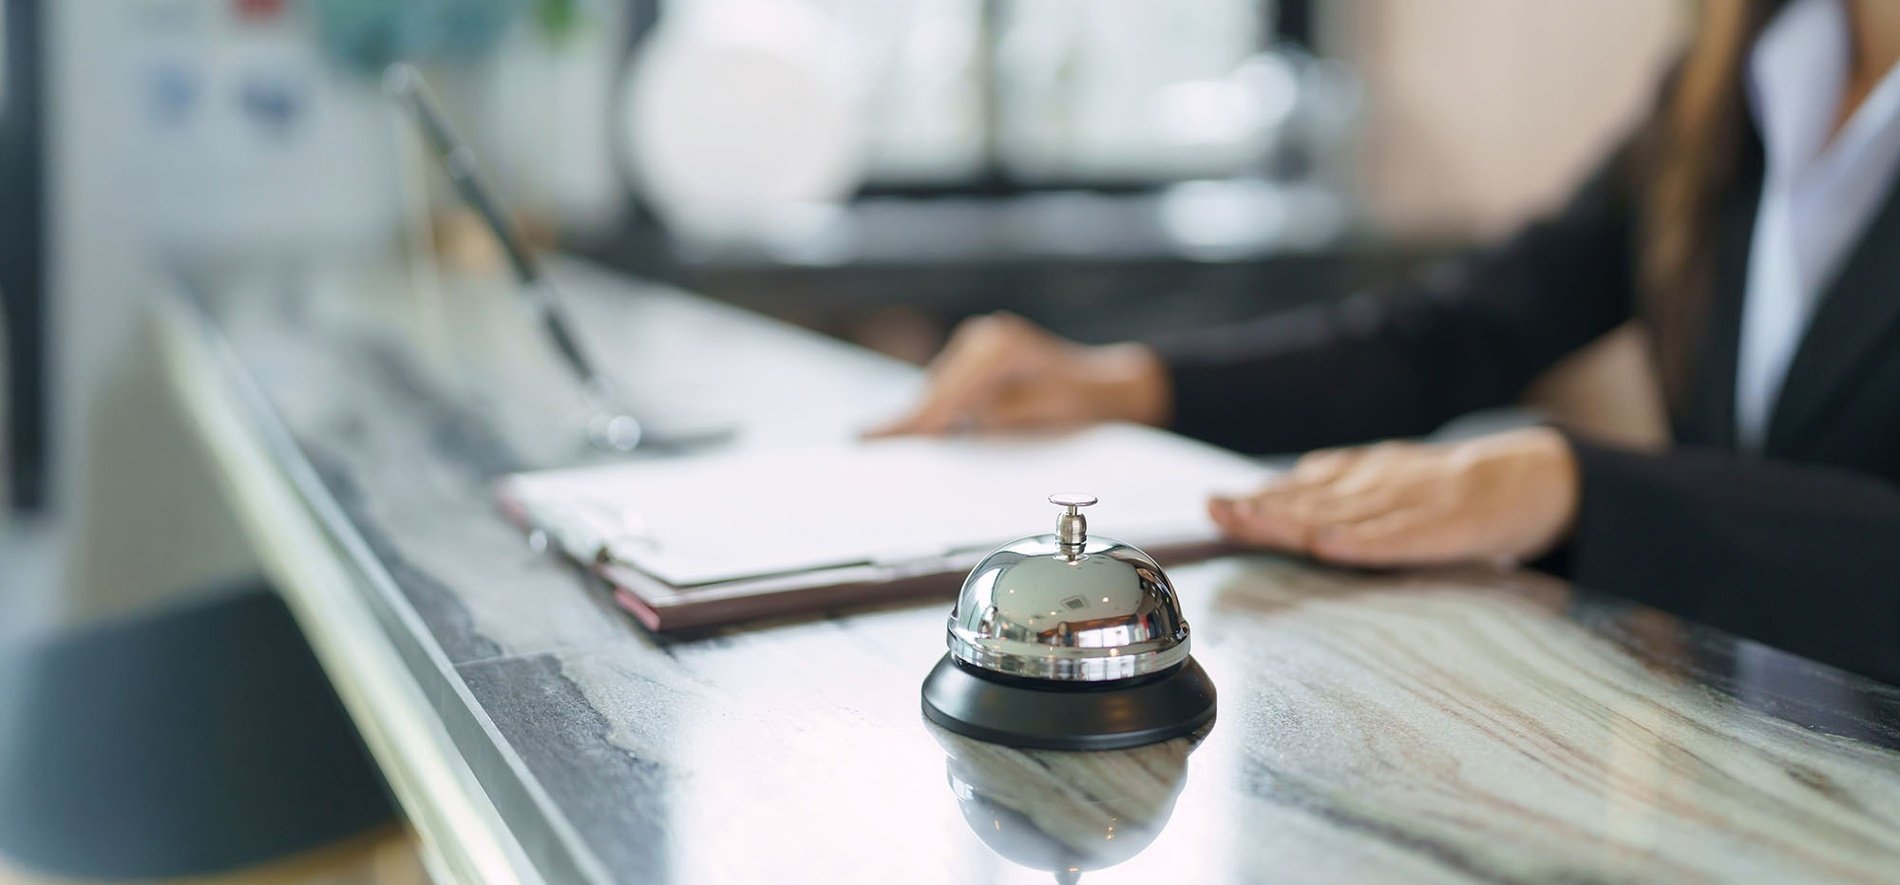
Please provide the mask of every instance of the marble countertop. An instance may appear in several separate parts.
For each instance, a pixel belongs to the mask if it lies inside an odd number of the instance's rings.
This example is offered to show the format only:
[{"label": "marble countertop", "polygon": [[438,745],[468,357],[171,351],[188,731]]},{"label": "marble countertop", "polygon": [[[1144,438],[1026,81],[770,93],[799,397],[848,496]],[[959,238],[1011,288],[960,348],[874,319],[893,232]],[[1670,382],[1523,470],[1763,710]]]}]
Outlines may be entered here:
[{"label": "marble countertop", "polygon": [[[187,298],[208,337],[228,346],[230,381],[257,392],[255,418],[285,428],[273,456],[308,468],[334,530],[362,543],[337,555],[390,582],[436,672],[416,673],[440,716],[529,859],[550,881],[578,877],[634,882],[1055,881],[1892,880],[1900,855],[1900,691],[1538,576],[1475,571],[1381,576],[1326,571],[1271,556],[1232,556],[1170,569],[1196,630],[1194,652],[1220,689],[1219,718],[1207,732],[1152,747],[1109,753],[1022,752],[966,741],[924,723],[918,684],[942,652],[947,599],[864,607],[674,637],[653,637],[613,606],[604,586],[527,544],[493,509],[489,483],[504,472],[596,458],[578,443],[581,401],[500,285],[278,274],[232,279]],[[585,331],[640,407],[680,424],[741,417],[741,445],[842,437],[897,407],[917,382],[909,368],[745,314],[564,263],[558,271]]]}]

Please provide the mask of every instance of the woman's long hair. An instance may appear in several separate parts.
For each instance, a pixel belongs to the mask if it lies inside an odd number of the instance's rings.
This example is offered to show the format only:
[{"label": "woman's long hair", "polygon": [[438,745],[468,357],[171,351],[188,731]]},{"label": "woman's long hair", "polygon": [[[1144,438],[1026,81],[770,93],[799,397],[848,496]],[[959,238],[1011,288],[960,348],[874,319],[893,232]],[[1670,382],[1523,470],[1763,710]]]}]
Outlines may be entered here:
[{"label": "woman's long hair", "polygon": [[1743,86],[1748,51],[1779,0],[1701,0],[1695,32],[1677,74],[1674,90],[1651,123],[1641,165],[1638,283],[1662,389],[1671,404],[1680,407],[1686,398],[1708,316],[1715,262],[1716,217],[1724,192],[1732,186],[1742,159],[1746,114]]}]

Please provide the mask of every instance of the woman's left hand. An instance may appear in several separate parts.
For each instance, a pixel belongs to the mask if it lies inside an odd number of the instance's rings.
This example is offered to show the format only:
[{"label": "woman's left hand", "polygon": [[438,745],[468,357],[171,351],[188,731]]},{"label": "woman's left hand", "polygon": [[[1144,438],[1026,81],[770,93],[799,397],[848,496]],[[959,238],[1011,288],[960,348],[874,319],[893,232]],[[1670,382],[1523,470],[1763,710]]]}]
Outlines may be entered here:
[{"label": "woman's left hand", "polygon": [[1454,444],[1386,444],[1313,452],[1267,487],[1248,497],[1211,499],[1208,510],[1227,538],[1238,542],[1304,554],[1338,564],[1381,567],[1432,565],[1476,561],[1525,561],[1550,550],[1569,532],[1578,506],[1579,484],[1574,456],[1564,436],[1546,427],[1500,433]]}]

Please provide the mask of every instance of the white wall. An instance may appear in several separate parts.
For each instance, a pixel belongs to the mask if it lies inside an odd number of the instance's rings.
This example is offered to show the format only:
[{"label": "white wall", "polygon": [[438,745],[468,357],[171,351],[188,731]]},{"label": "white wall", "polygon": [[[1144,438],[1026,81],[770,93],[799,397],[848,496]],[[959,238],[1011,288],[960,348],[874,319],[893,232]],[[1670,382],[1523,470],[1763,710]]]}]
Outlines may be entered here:
[{"label": "white wall", "polygon": [[1363,133],[1361,181],[1372,216],[1385,229],[1399,233],[1459,236],[1496,234],[1562,197],[1653,99],[1660,74],[1674,55],[1691,16],[1688,5],[1677,0],[1356,0],[1331,7],[1339,50],[1364,78],[1367,100]]},{"label": "white wall", "polygon": [[122,0],[62,0],[50,3],[51,99],[52,311],[55,381],[55,521],[38,543],[59,550],[37,610],[48,621],[71,622],[145,605],[214,578],[250,569],[247,556],[194,448],[166,415],[151,350],[140,337],[142,306],[157,286],[158,269],[139,233],[126,188],[129,170],[141,149],[128,63],[140,38]]}]

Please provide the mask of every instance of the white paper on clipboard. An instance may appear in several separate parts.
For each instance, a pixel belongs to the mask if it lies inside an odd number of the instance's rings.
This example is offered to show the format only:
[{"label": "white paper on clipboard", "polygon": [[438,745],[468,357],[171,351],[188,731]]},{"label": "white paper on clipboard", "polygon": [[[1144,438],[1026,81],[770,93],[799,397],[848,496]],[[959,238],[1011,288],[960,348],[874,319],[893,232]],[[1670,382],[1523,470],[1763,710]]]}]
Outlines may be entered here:
[{"label": "white paper on clipboard", "polygon": [[1054,492],[1085,492],[1101,499],[1087,514],[1093,530],[1141,546],[1173,546],[1212,541],[1216,534],[1204,511],[1208,494],[1245,492],[1263,482],[1272,471],[1238,455],[1148,428],[1117,424],[1056,436],[989,438],[908,438],[826,446],[726,451],[517,475],[506,479],[503,492],[578,558],[621,562],[678,588],[862,564],[902,568],[908,562],[933,562],[966,551],[984,551],[1016,537],[1052,531],[1056,511],[1045,499]]}]

